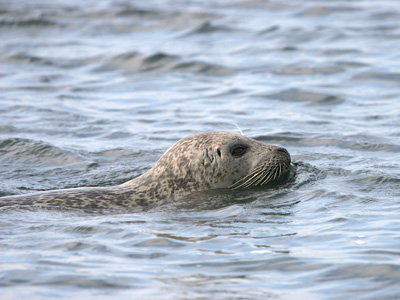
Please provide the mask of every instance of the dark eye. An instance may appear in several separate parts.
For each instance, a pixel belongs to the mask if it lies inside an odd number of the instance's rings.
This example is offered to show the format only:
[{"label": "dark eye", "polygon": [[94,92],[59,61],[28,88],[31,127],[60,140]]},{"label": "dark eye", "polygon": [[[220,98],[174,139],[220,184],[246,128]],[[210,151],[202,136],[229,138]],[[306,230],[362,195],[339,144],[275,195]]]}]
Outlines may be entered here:
[{"label": "dark eye", "polygon": [[247,151],[247,147],[243,145],[236,145],[238,146],[234,146],[231,151],[231,155],[234,157],[239,157],[243,156],[246,152]]}]

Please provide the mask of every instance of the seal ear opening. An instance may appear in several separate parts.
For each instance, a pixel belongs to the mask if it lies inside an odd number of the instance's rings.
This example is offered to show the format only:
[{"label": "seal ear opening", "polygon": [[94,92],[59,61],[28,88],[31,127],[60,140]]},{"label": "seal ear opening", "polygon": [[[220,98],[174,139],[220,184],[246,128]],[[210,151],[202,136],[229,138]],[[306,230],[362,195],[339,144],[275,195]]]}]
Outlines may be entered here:
[{"label": "seal ear opening", "polygon": [[221,157],[221,153],[220,149],[217,149],[217,153],[219,157]]}]

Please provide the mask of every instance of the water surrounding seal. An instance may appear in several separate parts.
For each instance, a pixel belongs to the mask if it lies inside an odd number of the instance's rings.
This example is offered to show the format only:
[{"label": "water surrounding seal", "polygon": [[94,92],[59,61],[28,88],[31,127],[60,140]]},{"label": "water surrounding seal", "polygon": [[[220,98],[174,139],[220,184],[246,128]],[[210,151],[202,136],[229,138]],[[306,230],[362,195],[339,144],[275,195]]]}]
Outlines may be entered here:
[{"label": "water surrounding seal", "polygon": [[18,206],[23,205],[79,208],[88,209],[106,209],[154,205],[165,201],[181,198],[192,192],[226,188],[236,189],[264,184],[280,176],[290,165],[291,160],[290,155],[286,149],[276,146],[265,144],[250,138],[230,132],[206,132],[183,138],[166,151],[152,168],[144,174],[121,185],[108,187],[88,187],[49,191],[24,195],[4,197],[0,198],[0,206]]}]

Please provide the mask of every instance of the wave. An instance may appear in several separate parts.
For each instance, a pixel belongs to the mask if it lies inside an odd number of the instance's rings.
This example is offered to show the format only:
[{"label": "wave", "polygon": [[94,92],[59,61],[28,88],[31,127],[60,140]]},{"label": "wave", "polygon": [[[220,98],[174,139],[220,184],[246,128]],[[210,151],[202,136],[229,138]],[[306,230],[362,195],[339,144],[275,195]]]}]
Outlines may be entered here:
[{"label": "wave", "polygon": [[196,35],[203,34],[207,34],[211,33],[220,32],[228,33],[232,31],[232,29],[228,27],[219,25],[215,25],[208,21],[204,22],[192,30],[185,34],[183,35],[186,36]]},{"label": "wave", "polygon": [[144,55],[137,52],[129,52],[107,58],[100,67],[95,70],[100,72],[107,71],[121,70],[132,73],[155,72],[180,72],[203,73],[210,75],[228,75],[234,73],[234,70],[220,65],[194,60],[186,61],[177,56],[163,53],[157,53],[150,55]]},{"label": "wave", "polygon": [[29,27],[56,27],[61,26],[60,24],[51,20],[44,18],[35,18],[19,19],[15,18],[17,19],[10,19],[0,20],[0,27],[24,27],[22,28]]},{"label": "wave", "polygon": [[267,99],[273,99],[288,102],[307,102],[312,105],[335,105],[343,103],[345,101],[340,97],[335,95],[324,93],[309,91],[297,88],[290,88],[276,93],[256,95],[252,97],[259,97]]},{"label": "wave", "polygon": [[46,143],[29,139],[15,138],[7,138],[9,139],[0,140],[0,163],[3,164],[29,163],[30,165],[43,166],[50,166],[70,164],[74,164],[82,161],[78,157],[68,152]]}]

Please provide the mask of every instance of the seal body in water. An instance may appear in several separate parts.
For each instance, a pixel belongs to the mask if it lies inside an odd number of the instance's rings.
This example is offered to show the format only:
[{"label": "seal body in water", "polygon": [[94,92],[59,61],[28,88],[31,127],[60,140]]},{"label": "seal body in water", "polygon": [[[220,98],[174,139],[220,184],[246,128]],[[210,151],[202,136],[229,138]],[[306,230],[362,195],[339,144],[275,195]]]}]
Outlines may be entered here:
[{"label": "seal body in water", "polygon": [[121,185],[108,187],[88,187],[49,191],[23,195],[0,197],[0,206],[19,206],[23,205],[53,207],[65,207],[87,209],[108,209],[154,205],[166,201],[181,198],[193,192],[227,188],[234,189],[260,185],[264,184],[277,177],[290,166],[291,159],[287,149],[263,143],[241,135],[229,132],[206,132],[184,138],[177,142],[165,152],[153,167],[144,174]]}]

